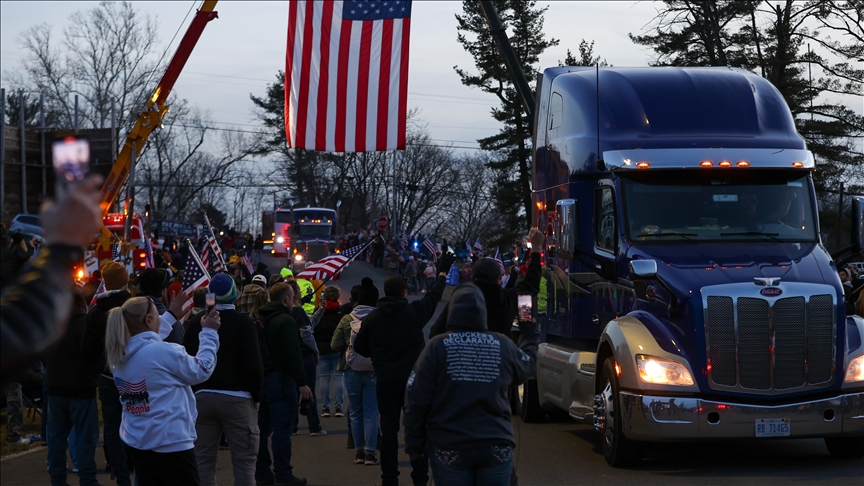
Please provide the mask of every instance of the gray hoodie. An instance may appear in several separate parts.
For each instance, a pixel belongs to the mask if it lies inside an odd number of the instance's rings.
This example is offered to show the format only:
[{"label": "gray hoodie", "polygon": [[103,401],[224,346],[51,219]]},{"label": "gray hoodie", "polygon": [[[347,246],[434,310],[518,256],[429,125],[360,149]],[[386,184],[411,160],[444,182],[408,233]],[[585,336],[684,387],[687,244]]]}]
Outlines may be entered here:
[{"label": "gray hoodie", "polygon": [[426,443],[448,450],[464,450],[496,445],[515,445],[511,424],[511,412],[507,392],[510,386],[523,383],[534,374],[539,334],[536,325],[523,326],[518,348],[506,335],[488,331],[486,320],[487,314],[483,293],[474,285],[466,284],[458,287],[451,298],[447,318],[447,332],[431,339],[418,359],[408,381],[404,418],[406,451],[412,459],[420,456]]}]

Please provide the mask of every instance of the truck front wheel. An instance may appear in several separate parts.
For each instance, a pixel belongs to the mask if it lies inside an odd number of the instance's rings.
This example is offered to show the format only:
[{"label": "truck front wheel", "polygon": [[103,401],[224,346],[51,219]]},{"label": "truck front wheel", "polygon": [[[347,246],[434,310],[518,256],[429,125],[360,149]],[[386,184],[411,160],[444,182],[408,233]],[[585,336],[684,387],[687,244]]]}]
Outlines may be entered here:
[{"label": "truck front wheel", "polygon": [[845,437],[841,438],[825,438],[824,440],[827,448],[831,456],[844,459],[859,459],[864,457],[864,439],[857,437]]},{"label": "truck front wheel", "polygon": [[528,423],[533,423],[540,422],[544,418],[545,414],[539,403],[539,398],[536,379],[530,379],[522,385],[517,386],[514,390],[519,407],[519,415],[523,422]]},{"label": "truck front wheel", "polygon": [[625,467],[641,459],[641,451],[639,445],[625,436],[622,430],[622,424],[618,380],[614,368],[614,359],[610,357],[604,363],[600,380],[600,393],[595,396],[595,429],[602,434],[602,447],[606,461],[611,467]]}]

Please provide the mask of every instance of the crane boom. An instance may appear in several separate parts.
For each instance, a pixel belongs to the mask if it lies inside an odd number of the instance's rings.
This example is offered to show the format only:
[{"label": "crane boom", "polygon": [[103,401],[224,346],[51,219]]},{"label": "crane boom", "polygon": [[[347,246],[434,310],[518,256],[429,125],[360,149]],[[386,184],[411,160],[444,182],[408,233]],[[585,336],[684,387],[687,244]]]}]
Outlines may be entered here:
[{"label": "crane boom", "polygon": [[128,134],[125,142],[101,190],[101,206],[103,218],[107,213],[130,175],[133,152],[140,153],[153,130],[160,125],[162,119],[169,110],[165,103],[175,83],[208,22],[218,17],[214,9],[218,0],[205,0],[188,28],[167,68],[133,127]]}]

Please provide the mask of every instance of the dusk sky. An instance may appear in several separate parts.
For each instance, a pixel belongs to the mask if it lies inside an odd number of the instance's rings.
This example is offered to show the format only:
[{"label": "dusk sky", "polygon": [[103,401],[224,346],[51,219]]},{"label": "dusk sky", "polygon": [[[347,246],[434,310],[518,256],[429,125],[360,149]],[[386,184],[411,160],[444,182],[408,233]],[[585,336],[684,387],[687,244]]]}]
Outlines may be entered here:
[{"label": "dusk sky", "polygon": [[[288,2],[242,2],[220,1],[216,7],[220,17],[208,24],[175,87],[175,93],[211,113],[215,126],[254,129],[249,94],[263,95],[266,84],[273,81],[276,70],[284,69]],[[499,126],[490,116],[489,108],[497,103],[494,97],[462,85],[452,67],[457,66],[474,71],[473,59],[458,45],[455,14],[461,12],[461,2],[415,1],[413,5],[409,81],[409,108],[420,108],[419,120],[426,123],[436,143],[461,147],[477,147],[476,139],[496,133]],[[655,14],[655,6],[650,2],[537,2],[550,7],[546,15],[546,34],[561,41],[559,46],[551,48],[541,58],[541,66],[552,66],[565,57],[567,48],[576,51],[581,39],[595,40],[595,51],[614,66],[646,66],[652,53],[630,42],[627,33],[639,33]],[[30,26],[44,22],[51,24],[58,44],[71,13],[96,6],[96,2],[0,2],[0,71],[0,84],[9,89],[9,72],[19,69],[23,55],[17,42],[20,33]],[[132,2],[135,8],[157,18],[161,37],[160,54],[174,35],[190,8],[200,6],[200,1]],[[192,16],[190,14],[169,52],[170,57]]]}]

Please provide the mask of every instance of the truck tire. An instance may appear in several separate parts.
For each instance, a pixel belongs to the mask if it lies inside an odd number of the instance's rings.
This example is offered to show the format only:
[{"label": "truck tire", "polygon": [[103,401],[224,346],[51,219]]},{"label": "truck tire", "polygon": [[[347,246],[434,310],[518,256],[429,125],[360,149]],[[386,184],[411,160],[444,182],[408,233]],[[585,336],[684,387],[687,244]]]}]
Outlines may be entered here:
[{"label": "truck tire", "polygon": [[542,421],[545,415],[544,411],[540,406],[536,379],[530,379],[522,385],[516,386],[516,396],[519,406],[519,415],[523,422],[528,423],[534,423]]},{"label": "truck tire", "polygon": [[641,459],[641,449],[639,444],[629,439],[623,434],[621,414],[617,413],[621,409],[619,392],[620,388],[614,368],[614,358],[609,357],[604,363],[599,383],[600,385],[599,393],[595,398],[595,427],[601,434],[602,449],[607,463],[613,467],[625,467],[633,464]]},{"label": "truck tire", "polygon": [[841,438],[825,438],[824,440],[830,455],[837,458],[846,459],[859,459],[864,457],[864,438],[858,437],[845,437]]}]

